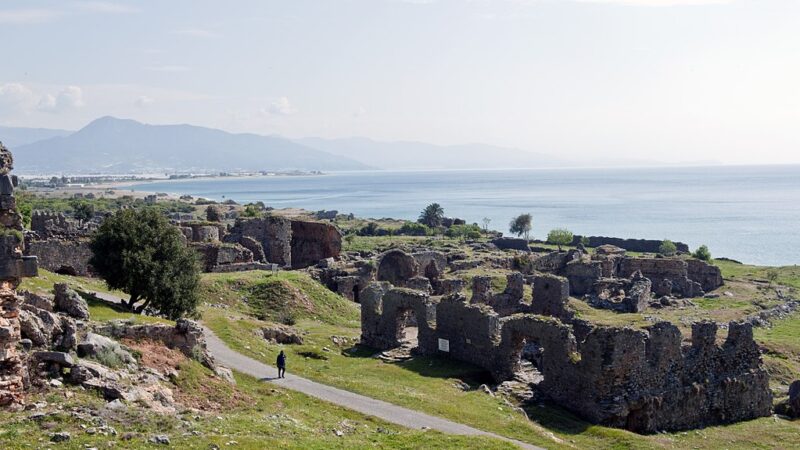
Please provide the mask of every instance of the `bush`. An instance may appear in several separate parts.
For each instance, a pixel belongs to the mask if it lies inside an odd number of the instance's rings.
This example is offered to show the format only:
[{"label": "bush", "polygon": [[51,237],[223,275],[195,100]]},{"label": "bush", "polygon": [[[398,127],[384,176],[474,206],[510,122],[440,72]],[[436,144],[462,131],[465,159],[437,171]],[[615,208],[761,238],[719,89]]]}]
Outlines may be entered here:
[{"label": "bush", "polygon": [[700,260],[706,261],[710,261],[712,258],[711,254],[707,246],[705,245],[701,245],[693,254],[694,257]]},{"label": "bush", "polygon": [[375,236],[379,234],[379,225],[375,222],[370,222],[363,227],[357,232],[361,236]]},{"label": "bush", "polygon": [[452,238],[473,239],[477,239],[481,237],[481,231],[480,227],[476,223],[471,225],[454,225],[446,230],[445,235]]},{"label": "bush", "polygon": [[665,256],[674,256],[677,252],[677,247],[674,242],[668,240],[664,240],[659,247],[659,253]]},{"label": "bush", "polygon": [[554,245],[558,245],[559,251],[561,251],[563,245],[570,245],[573,241],[573,233],[566,229],[562,228],[558,228],[550,231],[547,237],[547,242]]},{"label": "bush", "polygon": [[411,222],[405,222],[398,230],[397,234],[401,235],[414,236],[426,236],[432,234],[432,232],[430,228],[424,224]]}]

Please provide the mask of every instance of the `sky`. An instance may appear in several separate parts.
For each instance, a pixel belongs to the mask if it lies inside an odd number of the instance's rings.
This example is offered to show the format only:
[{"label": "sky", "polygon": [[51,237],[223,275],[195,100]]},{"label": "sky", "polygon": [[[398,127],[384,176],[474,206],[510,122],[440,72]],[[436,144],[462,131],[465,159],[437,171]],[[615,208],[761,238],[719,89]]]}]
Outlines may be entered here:
[{"label": "sky", "polygon": [[644,159],[675,163],[715,161],[729,164],[800,163],[800,0],[436,0],[136,1],[0,1],[0,125],[76,129],[105,114],[157,124],[188,123],[232,131],[300,137],[367,137],[380,140],[415,140],[439,144],[488,143],[580,159]]}]

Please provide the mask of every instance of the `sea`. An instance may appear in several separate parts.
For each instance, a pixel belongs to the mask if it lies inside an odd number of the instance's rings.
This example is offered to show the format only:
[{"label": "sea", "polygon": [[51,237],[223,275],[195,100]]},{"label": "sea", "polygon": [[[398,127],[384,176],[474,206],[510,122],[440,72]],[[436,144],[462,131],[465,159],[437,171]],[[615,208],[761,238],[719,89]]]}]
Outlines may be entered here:
[{"label": "sea", "polygon": [[356,171],[304,176],[272,176],[195,179],[144,183],[131,186],[133,190],[185,194],[222,201],[230,198],[240,203],[259,201],[276,208],[295,207],[311,210],[334,210],[367,218],[395,218],[415,220],[426,205],[435,202],[443,206],[446,216],[462,218],[471,223],[481,223],[484,218],[491,219],[490,228],[507,233],[510,220],[521,213],[530,213],[533,218],[532,237],[544,239],[548,231],[557,227],[567,228],[576,234],[628,238],[667,239],[688,243],[692,249],[706,244],[714,257],[725,257],[756,265],[794,265],[800,263],[800,165],[780,166],[713,166],[709,167],[470,170],[394,171]]}]

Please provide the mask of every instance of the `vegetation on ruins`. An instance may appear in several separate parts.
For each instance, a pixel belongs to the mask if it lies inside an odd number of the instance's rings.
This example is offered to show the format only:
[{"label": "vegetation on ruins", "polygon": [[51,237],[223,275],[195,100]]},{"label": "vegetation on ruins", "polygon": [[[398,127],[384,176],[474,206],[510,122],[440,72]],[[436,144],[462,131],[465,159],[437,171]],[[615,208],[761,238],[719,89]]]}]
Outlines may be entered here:
[{"label": "vegetation on ruins", "polygon": [[670,240],[664,240],[659,247],[659,253],[665,256],[674,256],[677,252],[677,247],[675,243]]},{"label": "vegetation on ruins", "polygon": [[432,230],[427,226],[421,223],[409,222],[405,222],[399,229],[397,234],[403,235],[414,236],[425,236],[433,234]]},{"label": "vegetation on ruins", "polygon": [[482,220],[483,231],[486,232],[488,232],[488,228],[491,222],[491,218],[485,217]]},{"label": "vegetation on ruins", "polygon": [[477,224],[473,224],[469,225],[466,224],[462,225],[454,225],[446,230],[445,235],[448,237],[463,239],[477,239],[481,237],[481,228]]},{"label": "vegetation on ruins", "polygon": [[209,222],[221,222],[223,218],[222,213],[218,206],[213,205],[209,205],[205,210],[206,216],[206,220]]},{"label": "vegetation on ruins", "polygon": [[243,217],[257,217],[261,215],[261,211],[256,204],[247,204],[242,214]]},{"label": "vegetation on ruins", "polygon": [[73,215],[76,220],[81,224],[93,218],[95,214],[95,208],[94,204],[89,202],[83,201],[78,201],[73,203]]},{"label": "vegetation on ruins", "polygon": [[421,213],[418,222],[433,228],[441,226],[444,218],[444,209],[437,203],[430,203]]},{"label": "vegetation on ruins", "polygon": [[138,313],[150,308],[167,317],[175,319],[194,311],[198,303],[197,289],[199,278],[199,269],[195,250],[186,246],[178,228],[174,227],[159,211],[150,208],[135,210],[123,210],[105,220],[93,236],[90,246],[93,253],[90,264],[111,289],[118,289],[130,295],[127,306]]},{"label": "vegetation on ruins", "polygon": [[694,257],[701,260],[706,261],[710,261],[712,258],[711,254],[707,246],[705,245],[701,245],[693,254]]},{"label": "vegetation on ruins", "polygon": [[529,235],[532,228],[532,216],[528,213],[524,213],[512,219],[509,225],[510,232],[518,236],[523,237],[527,240],[529,239]]},{"label": "vegetation on ruins", "polygon": [[560,252],[562,250],[562,246],[570,245],[573,241],[573,234],[570,230],[563,228],[557,228],[550,231],[547,236],[547,242],[553,245],[557,245]]}]

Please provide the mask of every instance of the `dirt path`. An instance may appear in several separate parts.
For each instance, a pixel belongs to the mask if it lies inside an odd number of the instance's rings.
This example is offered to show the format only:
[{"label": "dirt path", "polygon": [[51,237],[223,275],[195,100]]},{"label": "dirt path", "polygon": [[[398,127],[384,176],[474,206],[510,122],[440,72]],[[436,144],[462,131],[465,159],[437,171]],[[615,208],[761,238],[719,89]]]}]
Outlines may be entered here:
[{"label": "dirt path", "polygon": [[[422,429],[427,428],[450,434],[460,435],[487,436],[513,443],[522,449],[537,450],[545,450],[540,447],[487,432],[468,426],[361,395],[312,381],[289,373],[282,379],[277,378],[277,369],[241,354],[231,349],[208,328],[204,327],[205,335],[209,352],[221,365],[240,372],[308,395],[364,414],[380,418],[386,421],[413,429]],[[96,297],[112,303],[122,303],[122,299],[111,294],[95,292]]]},{"label": "dirt path", "polygon": [[428,428],[449,434],[464,435],[487,436],[513,443],[521,448],[535,450],[544,450],[539,447],[473,428],[468,426],[364,396],[312,381],[289,373],[282,379],[276,378],[277,369],[234,351],[230,348],[208,329],[205,328],[206,338],[209,351],[219,363],[229,368],[326,401],[393,423],[414,429]]}]

